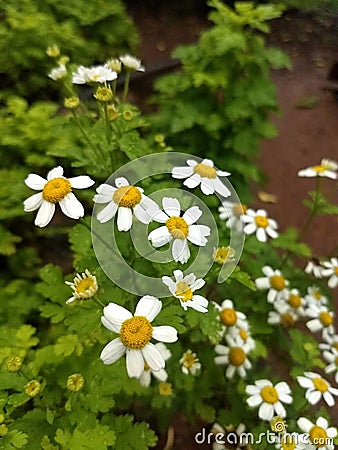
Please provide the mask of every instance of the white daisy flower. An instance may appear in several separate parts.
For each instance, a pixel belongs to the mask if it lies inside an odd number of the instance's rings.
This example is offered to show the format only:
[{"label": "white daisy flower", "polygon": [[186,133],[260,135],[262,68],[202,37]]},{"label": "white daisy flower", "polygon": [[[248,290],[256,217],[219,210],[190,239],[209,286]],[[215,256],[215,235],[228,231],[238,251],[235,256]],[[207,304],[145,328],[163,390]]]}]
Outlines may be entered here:
[{"label": "white daisy flower", "polygon": [[[142,374],[139,379],[141,385],[145,387],[149,386],[151,382],[151,376],[153,376],[157,379],[162,382],[166,381],[168,377],[167,371],[163,368],[157,371],[152,370],[146,362],[144,364],[144,370]],[[168,360],[171,356],[171,352],[161,341],[155,344],[156,349],[160,352],[163,357],[164,361]]]},{"label": "white daisy flower", "polygon": [[73,193],[71,188],[82,189],[92,186],[95,182],[88,176],[81,176],[73,177],[68,179],[63,176],[63,168],[59,166],[48,172],[46,180],[39,175],[35,174],[29,174],[25,181],[25,185],[34,190],[41,190],[42,192],[33,195],[24,201],[24,211],[29,212],[39,209],[34,222],[36,226],[45,227],[51,220],[55,212],[55,206],[57,202],[60,205],[62,212],[67,216],[74,219],[78,219],[84,216],[84,209],[82,205],[77,199]]},{"label": "white daisy flower", "polygon": [[275,437],[278,442],[275,443],[275,448],[278,450],[306,450],[306,439],[304,439],[304,436],[298,433],[294,432],[290,433],[292,434],[285,433],[287,434],[281,434]]},{"label": "white daisy flower", "polygon": [[255,348],[255,341],[250,334],[249,325],[250,324],[246,323],[246,328],[234,327],[229,328],[227,332],[227,337],[229,337],[238,341],[239,341],[240,345],[242,345],[246,344],[248,349],[251,350]]},{"label": "white daisy flower", "polygon": [[189,348],[183,355],[180,359],[179,361],[182,366],[182,372],[187,375],[190,373],[190,374],[195,375],[201,368],[201,364],[198,359],[196,353],[193,353]]},{"label": "white daisy flower", "polygon": [[72,73],[72,84],[104,83],[115,80],[117,77],[117,73],[113,71],[106,65],[101,65],[87,68],[89,67],[79,66],[77,72]]},{"label": "white daisy flower", "polygon": [[328,364],[325,368],[325,373],[330,374],[335,372],[335,381],[338,385],[338,348],[332,346],[332,347],[323,351],[323,357],[328,363]]},{"label": "white daisy flower", "polygon": [[77,273],[73,281],[74,282],[65,281],[65,283],[71,287],[73,291],[73,296],[69,298],[66,302],[66,304],[72,303],[74,301],[78,299],[82,300],[86,300],[92,298],[96,293],[98,289],[97,280],[95,276],[90,273],[88,269],[84,269],[86,270],[81,275]]},{"label": "white daisy flower", "polygon": [[336,179],[337,178],[337,174],[338,164],[334,161],[327,159],[322,159],[319,165],[313,166],[303,169],[298,172],[298,176],[303,177],[327,177],[332,179]]},{"label": "white daisy flower", "polygon": [[321,417],[318,418],[315,424],[305,417],[301,417],[297,420],[297,424],[301,430],[305,433],[307,433],[310,442],[311,443],[307,445],[306,450],[315,450],[319,448],[322,450],[334,450],[335,446],[333,440],[337,435],[337,427],[328,427],[328,422],[325,418]]},{"label": "white daisy flower", "polygon": [[292,403],[291,391],[290,388],[286,382],[280,382],[274,386],[268,379],[262,379],[255,381],[255,385],[248,385],[246,388],[246,393],[250,395],[247,400],[248,405],[251,407],[255,407],[259,406],[258,416],[263,420],[270,421],[275,414],[283,418],[286,418],[286,412],[282,403],[288,404]]},{"label": "white daisy flower", "polygon": [[67,69],[65,65],[64,64],[60,64],[60,65],[53,69],[48,73],[48,77],[55,81],[62,79],[67,76]]},{"label": "white daisy flower", "polygon": [[319,344],[319,348],[322,350],[330,350],[332,347],[338,350],[338,334],[334,334],[330,335],[329,334],[325,336],[323,336],[325,343],[321,343]]},{"label": "white daisy flower", "polygon": [[325,306],[318,306],[313,304],[309,306],[306,310],[306,316],[312,319],[305,324],[313,334],[321,330],[322,332],[322,337],[335,334],[335,329],[333,324],[334,322],[334,312],[328,311]]},{"label": "white daisy flower", "polygon": [[219,177],[229,176],[230,173],[215,169],[213,161],[204,158],[201,163],[189,159],[187,162],[187,166],[181,167],[174,167],[172,170],[172,177],[176,179],[185,179],[183,185],[189,188],[194,188],[200,185],[201,190],[204,194],[209,195],[217,193],[224,197],[228,197],[232,194],[227,187],[222,183]]},{"label": "white daisy flower", "polygon": [[201,288],[205,285],[205,281],[202,279],[196,279],[196,276],[192,273],[185,276],[181,270],[175,270],[173,273],[175,278],[175,282],[171,278],[167,276],[163,276],[162,279],[163,283],[168,287],[173,296],[179,299],[182,307],[185,311],[189,306],[197,311],[204,313],[208,311],[208,300],[202,296],[194,294],[194,290],[195,291]]},{"label": "white daisy flower", "polygon": [[113,59],[109,59],[106,64],[111,70],[117,73],[120,73],[122,69],[122,65],[121,61],[117,58],[111,58]]},{"label": "white daisy flower", "polygon": [[235,227],[235,230],[242,231],[244,225],[243,218],[247,211],[246,205],[239,203],[235,203],[227,201],[223,201],[221,206],[218,208],[219,216],[220,220],[225,220],[227,228]]},{"label": "white daisy flower", "polygon": [[172,255],[175,261],[184,264],[189,260],[190,252],[188,245],[188,241],[198,246],[204,246],[208,243],[206,236],[210,236],[210,229],[208,226],[194,224],[201,217],[202,212],[198,206],[194,206],[185,211],[182,217],[180,215],[182,211],[178,199],[167,197],[162,198],[163,211],[153,214],[153,221],[166,224],[152,231],[151,231],[148,237],[154,247],[160,247],[172,241]]},{"label": "white daisy flower", "polygon": [[216,365],[228,365],[225,373],[227,378],[232,378],[236,372],[243,378],[246,376],[246,371],[252,367],[251,363],[248,358],[247,355],[251,349],[249,343],[242,343],[239,339],[235,339],[228,335],[226,338],[227,342],[227,346],[221,344],[215,345],[215,350],[218,355],[214,359]]},{"label": "white daisy flower", "polygon": [[139,59],[128,54],[122,56],[120,56],[119,59],[122,63],[126,69],[134,71],[140,71],[144,72],[145,68],[144,67]]},{"label": "white daisy flower", "polygon": [[335,403],[334,396],[338,396],[338,389],[332,388],[329,382],[322,378],[319,374],[312,372],[305,372],[303,376],[297,376],[297,380],[300,385],[301,386],[306,389],[305,397],[311,405],[317,404],[322,397],[329,407],[333,407]]},{"label": "white daisy flower", "polygon": [[277,311],[279,311],[284,308],[288,309],[292,312],[296,314],[297,317],[301,317],[305,316],[305,300],[301,297],[298,289],[292,289],[288,292],[286,297],[281,297],[273,303]]},{"label": "white daisy flower", "polygon": [[281,306],[279,306],[279,309],[275,311],[271,311],[269,312],[267,322],[272,325],[276,325],[278,324],[284,327],[285,328],[289,328],[293,327],[298,318],[295,312],[291,311],[287,306],[284,308]]},{"label": "white daisy flower", "polygon": [[320,278],[322,277],[321,273],[322,269],[322,267],[317,260],[314,259],[309,261],[308,262],[304,270],[306,274],[313,274],[316,278]]},{"label": "white daisy flower", "polygon": [[266,242],[269,237],[273,239],[278,237],[278,232],[276,231],[278,227],[277,223],[274,219],[268,218],[266,210],[260,209],[256,211],[252,209],[248,209],[245,215],[243,215],[242,219],[245,223],[244,230],[243,228],[244,233],[250,235],[255,233],[257,238],[260,242]]},{"label": "white daisy flower", "polygon": [[[123,177],[120,177],[115,180],[116,187],[106,184],[100,185],[97,189],[97,195],[94,196],[94,202],[100,204],[109,203],[96,215],[99,222],[104,223],[110,220],[117,214],[117,227],[119,231],[129,231],[132,225],[132,214],[134,214],[139,221],[145,224],[149,223],[151,219],[151,214],[153,214],[155,210],[159,210],[158,205],[148,197],[143,194],[143,189],[130,185],[127,179]],[[147,213],[151,210],[151,213]]]},{"label": "white daisy flower", "polygon": [[150,324],[159,313],[162,307],[162,302],[153,296],[147,295],[141,298],[136,306],[134,315],[122,306],[110,302],[103,310],[104,314],[101,318],[102,324],[109,330],[120,335],[107,344],[102,351],[100,357],[104,364],[111,364],[117,361],[121,357],[126,353],[126,366],[129,378],[140,378],[144,370],[145,363],[155,372],[159,371],[165,367],[165,361],[163,356],[159,350],[149,341],[153,338],[159,341],[168,343],[177,341],[177,330],[171,326],[160,326],[154,327]]},{"label": "white daisy flower", "polygon": [[244,424],[240,423],[236,428],[232,425],[222,427],[216,422],[212,427],[211,431],[215,436],[215,442],[213,442],[212,449],[215,450],[251,450],[249,433],[244,433],[246,428]]},{"label": "white daisy flower", "polygon": [[322,268],[321,273],[322,277],[329,278],[328,281],[328,287],[333,288],[337,287],[338,283],[338,259],[337,257],[333,257],[329,261],[325,261],[321,263],[324,268]]},{"label": "white daisy flower", "polygon": [[226,246],[221,246],[223,247],[214,248],[213,256],[212,256],[214,261],[218,264],[220,265],[224,265],[225,263],[229,263],[234,261],[235,259],[235,250],[229,246],[225,247]]},{"label": "white daisy flower", "polygon": [[308,287],[307,292],[307,293],[304,298],[306,305],[309,306],[313,305],[318,306],[322,306],[327,305],[328,301],[327,297],[323,295],[319,288],[316,286],[311,286],[313,287]]},{"label": "white daisy flower", "polygon": [[247,332],[249,326],[248,325],[247,319],[245,314],[241,312],[234,309],[234,303],[229,299],[225,299],[220,306],[217,303],[213,302],[214,306],[219,312],[219,319],[221,323],[222,327],[221,335],[223,336],[225,332],[234,329],[238,330],[243,329],[243,337],[245,332]]},{"label": "white daisy flower", "polygon": [[272,303],[281,298],[286,298],[288,295],[288,291],[287,287],[289,283],[282,275],[281,271],[272,269],[270,266],[263,266],[262,271],[265,277],[260,277],[255,280],[256,287],[261,290],[269,289],[267,296],[267,302]]}]

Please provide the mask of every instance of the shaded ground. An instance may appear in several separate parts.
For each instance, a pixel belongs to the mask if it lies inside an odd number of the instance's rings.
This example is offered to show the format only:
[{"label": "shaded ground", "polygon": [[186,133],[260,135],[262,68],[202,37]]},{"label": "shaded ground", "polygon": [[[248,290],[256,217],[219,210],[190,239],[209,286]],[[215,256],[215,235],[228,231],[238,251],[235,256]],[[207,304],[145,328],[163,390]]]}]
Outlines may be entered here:
[{"label": "shaded ground", "polygon": [[[298,178],[297,173],[299,169],[318,164],[323,157],[338,160],[338,129],[337,125],[338,111],[337,93],[331,88],[338,87],[327,79],[331,66],[338,61],[337,48],[338,41],[337,24],[330,20],[313,20],[307,16],[291,13],[273,24],[269,43],[283,49],[290,55],[293,66],[291,71],[273,71],[272,76],[277,88],[280,105],[280,115],[271,117],[279,131],[279,136],[271,140],[262,142],[260,156],[257,163],[267,175],[269,181],[263,186],[252,186],[253,192],[258,193],[263,190],[276,196],[276,203],[261,201],[258,197],[252,206],[256,208],[262,207],[268,210],[270,215],[278,221],[281,230],[291,226],[301,229],[308,214],[308,209],[301,205],[308,191],[314,189],[314,179]],[[200,32],[207,26],[206,11],[198,1],[198,7],[193,10],[184,9],[178,12],[174,7],[161,7],[150,1],[150,8],[145,4],[134,6],[130,2],[130,12],[142,35],[141,58],[146,67],[157,69],[168,64],[171,51],[178,45],[196,41]],[[304,236],[304,241],[308,243],[316,256],[321,257],[337,254],[337,216],[322,216],[317,218]],[[194,441],[195,433],[201,430],[201,426],[190,427],[183,418],[178,417],[174,422],[175,437],[173,449],[200,449],[211,448],[211,445],[197,445]],[[326,180],[324,190],[333,203],[337,203],[337,182]],[[331,409],[333,419],[338,424],[338,407]],[[145,96],[153,80],[150,76],[148,87],[145,83]],[[164,437],[157,449],[166,447]],[[336,311],[338,310],[337,292],[335,297]],[[271,361],[277,369],[279,361]]]}]

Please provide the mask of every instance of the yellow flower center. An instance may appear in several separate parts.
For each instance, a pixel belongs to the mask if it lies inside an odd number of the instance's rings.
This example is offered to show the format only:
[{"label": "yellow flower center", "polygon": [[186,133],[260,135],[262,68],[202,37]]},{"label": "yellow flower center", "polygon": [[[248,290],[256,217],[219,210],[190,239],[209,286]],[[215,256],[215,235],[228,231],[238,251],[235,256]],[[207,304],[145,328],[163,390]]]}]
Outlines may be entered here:
[{"label": "yellow flower center", "polygon": [[11,372],[16,372],[20,370],[23,361],[21,357],[17,356],[12,356],[7,362],[7,370]]},{"label": "yellow flower center", "polygon": [[335,266],[334,269],[335,276],[336,274],[338,277],[338,266]]},{"label": "yellow flower center", "polygon": [[294,294],[290,294],[289,297],[288,301],[289,305],[293,307],[294,308],[299,308],[301,305],[301,297],[298,295]]},{"label": "yellow flower center", "polygon": [[221,265],[233,258],[235,254],[235,250],[228,246],[229,247],[220,247],[215,250],[213,254],[213,258],[215,262]]},{"label": "yellow flower center", "polygon": [[168,396],[172,395],[172,387],[171,383],[169,383],[163,382],[159,384],[159,392],[161,396]]},{"label": "yellow flower center", "polygon": [[328,440],[327,434],[325,430],[321,427],[315,425],[311,428],[309,433],[310,435],[310,441],[316,446],[320,448],[325,447],[326,447]]},{"label": "yellow flower center", "polygon": [[191,300],[193,296],[193,293],[191,289],[185,282],[181,281],[176,284],[176,296],[180,298],[181,301],[185,302]]},{"label": "yellow flower center", "polygon": [[205,164],[201,163],[196,165],[195,165],[193,169],[193,172],[198,174],[202,177],[213,179],[217,177],[217,174],[215,168]]},{"label": "yellow flower center", "polygon": [[334,342],[330,345],[337,350],[338,350],[338,340],[337,342]]},{"label": "yellow flower center", "polygon": [[268,219],[264,216],[255,216],[255,218],[254,219],[257,226],[257,227],[262,228],[266,228],[268,225]]},{"label": "yellow flower center", "polygon": [[317,166],[313,166],[312,169],[317,173],[321,173],[325,171],[326,169],[327,168],[321,165],[315,165]]},{"label": "yellow flower center", "polygon": [[319,377],[315,378],[312,381],[315,388],[322,393],[326,392],[328,389],[328,385],[326,381]]},{"label": "yellow flower center", "polygon": [[76,282],[76,288],[75,288],[77,295],[81,298],[87,298],[92,297],[95,292],[96,294],[97,288],[97,286],[94,279],[92,277],[88,277],[88,278],[81,279],[77,284]]},{"label": "yellow flower center", "polygon": [[313,297],[317,300],[319,300],[317,301],[321,300],[322,296],[321,292],[318,290],[314,290],[312,293]]},{"label": "yellow flower center", "polygon": [[333,322],[333,318],[329,312],[324,311],[319,314],[319,319],[323,325],[325,327],[329,327]]},{"label": "yellow flower center", "polygon": [[296,447],[297,443],[293,437],[291,436],[285,435],[287,436],[282,437],[281,448],[283,450],[294,450]]},{"label": "yellow flower center", "polygon": [[243,349],[239,347],[232,347],[229,352],[229,362],[233,365],[237,367],[242,365],[244,362],[246,358],[246,355]]},{"label": "yellow flower center", "polygon": [[261,389],[260,394],[261,396],[265,403],[273,404],[276,403],[279,399],[277,391],[273,386],[265,386]]},{"label": "yellow flower center", "polygon": [[249,337],[248,334],[245,329],[243,329],[243,328],[239,330],[239,336],[243,339],[241,340],[246,341],[248,338]]},{"label": "yellow flower center", "polygon": [[136,316],[129,319],[125,320],[122,324],[120,331],[120,337],[121,341],[127,348],[134,349],[138,350],[144,348],[151,338],[152,334],[152,326],[150,322],[145,317],[141,316]]},{"label": "yellow flower center", "polygon": [[84,379],[82,375],[82,374],[77,373],[77,374],[70,375],[67,380],[67,388],[71,391],[73,392],[77,392],[82,389],[82,388],[84,384]]},{"label": "yellow flower center", "polygon": [[56,203],[60,202],[63,198],[71,192],[71,184],[69,180],[65,178],[58,177],[51,180],[46,183],[43,189],[42,193],[43,199],[51,203]]},{"label": "yellow flower center", "polygon": [[224,308],[220,313],[220,319],[223,324],[229,327],[235,325],[237,321],[237,314],[235,310],[230,308]]},{"label": "yellow flower center", "polygon": [[247,209],[246,205],[242,204],[238,203],[240,204],[233,204],[232,207],[232,211],[234,215],[238,217],[246,213]]},{"label": "yellow flower center", "polygon": [[183,361],[182,363],[186,368],[191,369],[196,362],[196,359],[193,353],[189,352],[186,352],[183,357]]},{"label": "yellow flower center", "polygon": [[280,322],[283,327],[288,328],[293,326],[295,322],[293,316],[289,313],[285,313],[281,315],[281,317]]},{"label": "yellow flower center", "polygon": [[271,287],[276,290],[279,291],[281,291],[285,288],[286,284],[285,280],[282,276],[278,275],[274,275],[269,278]]},{"label": "yellow flower center", "polygon": [[183,218],[176,216],[172,216],[166,221],[165,225],[167,226],[168,230],[175,240],[176,239],[185,239],[187,236],[189,231],[189,227],[185,220]]},{"label": "yellow flower center", "polygon": [[32,380],[29,382],[24,386],[25,392],[28,396],[33,397],[35,396],[39,393],[41,386],[40,382],[36,380]]},{"label": "yellow flower center", "polygon": [[129,186],[122,186],[115,191],[113,195],[113,201],[121,207],[130,208],[132,208],[139,204],[141,200],[141,193],[136,187],[127,185]]},{"label": "yellow flower center", "polygon": [[[288,425],[287,424],[283,418],[279,416],[275,416],[271,419],[270,424],[271,430],[277,433],[283,433],[285,432]],[[289,441],[287,440],[283,441],[287,443]]]}]

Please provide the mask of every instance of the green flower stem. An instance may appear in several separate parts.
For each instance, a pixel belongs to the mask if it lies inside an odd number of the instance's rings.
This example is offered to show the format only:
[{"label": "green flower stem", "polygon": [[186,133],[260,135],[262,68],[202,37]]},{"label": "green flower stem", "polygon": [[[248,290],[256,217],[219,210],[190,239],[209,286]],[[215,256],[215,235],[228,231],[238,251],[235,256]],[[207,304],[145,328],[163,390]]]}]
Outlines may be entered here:
[{"label": "green flower stem", "polygon": [[127,98],[129,88],[130,76],[130,71],[128,70],[127,69],[125,77],[123,93],[122,98],[122,102],[125,103]]},{"label": "green flower stem", "polygon": [[115,256],[119,256],[113,248],[98,234],[88,225],[84,219],[80,218],[79,220],[81,224],[85,226],[90,232],[91,233],[101,241]]},{"label": "green flower stem", "polygon": [[103,308],[106,306],[98,297],[94,296],[93,298],[92,296],[93,301],[98,305]]},{"label": "green flower stem", "polygon": [[107,144],[109,145],[111,142],[111,130],[109,118],[107,107],[107,103],[104,103],[103,106],[104,115],[105,127],[106,136]]}]

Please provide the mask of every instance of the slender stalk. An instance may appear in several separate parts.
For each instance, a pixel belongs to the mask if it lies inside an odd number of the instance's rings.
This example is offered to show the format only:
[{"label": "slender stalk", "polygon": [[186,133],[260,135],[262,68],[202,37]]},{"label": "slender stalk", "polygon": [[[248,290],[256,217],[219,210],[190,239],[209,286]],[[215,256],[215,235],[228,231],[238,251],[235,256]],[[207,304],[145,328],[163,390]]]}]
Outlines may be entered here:
[{"label": "slender stalk", "polygon": [[107,103],[104,103],[103,106],[104,116],[105,128],[107,144],[109,145],[111,142],[111,130],[109,118],[107,107]]},{"label": "slender stalk", "polygon": [[125,103],[127,98],[129,88],[130,76],[130,72],[128,69],[126,72],[124,86],[122,98],[122,102]]}]

